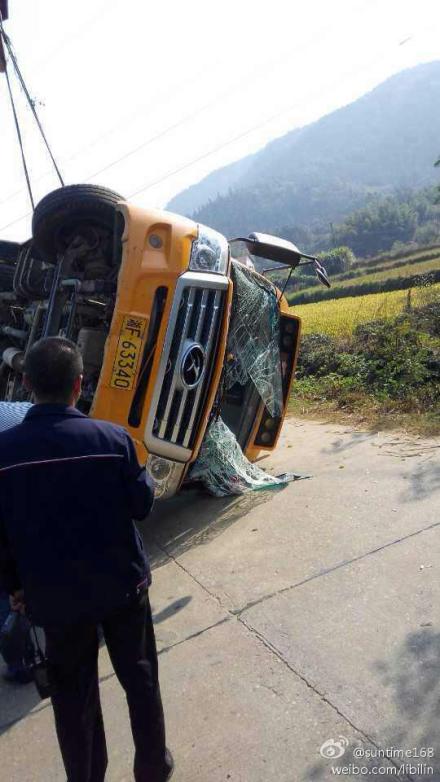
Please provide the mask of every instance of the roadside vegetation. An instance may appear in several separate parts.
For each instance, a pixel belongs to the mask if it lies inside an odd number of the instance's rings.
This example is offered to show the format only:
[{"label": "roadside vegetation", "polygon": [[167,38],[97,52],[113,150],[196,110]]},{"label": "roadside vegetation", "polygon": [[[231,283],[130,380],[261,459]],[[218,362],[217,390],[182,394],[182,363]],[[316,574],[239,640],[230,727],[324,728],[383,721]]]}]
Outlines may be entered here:
[{"label": "roadside vegetation", "polygon": [[[329,418],[377,428],[402,428],[425,435],[440,435],[440,281],[440,251],[425,248],[414,254],[392,258],[388,255],[351,264],[350,270],[357,269],[363,273],[356,279],[358,295],[345,296],[348,281],[343,272],[332,277],[333,288],[323,292],[329,296],[312,303],[293,304],[292,311],[302,318],[303,334],[295,385],[290,408],[295,414]],[[367,284],[374,292],[361,294]],[[313,293],[321,290],[311,285],[307,292]]]}]

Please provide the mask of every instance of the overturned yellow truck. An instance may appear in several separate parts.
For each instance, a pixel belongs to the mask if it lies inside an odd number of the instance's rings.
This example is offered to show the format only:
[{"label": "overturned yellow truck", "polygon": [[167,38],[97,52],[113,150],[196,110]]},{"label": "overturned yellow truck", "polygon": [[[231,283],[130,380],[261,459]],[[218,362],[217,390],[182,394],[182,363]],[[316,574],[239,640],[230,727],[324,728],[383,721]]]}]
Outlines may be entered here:
[{"label": "overturned yellow truck", "polygon": [[[155,480],[157,496],[164,498],[174,495],[191,473],[209,426],[219,417],[251,463],[261,451],[276,447],[288,401],[299,346],[300,320],[290,312],[283,294],[250,262],[250,254],[292,268],[304,262],[316,262],[311,256],[304,256],[292,243],[257,233],[240,240],[249,254],[241,263],[232,257],[230,243],[220,233],[169,212],[136,207],[108,189],[89,185],[71,185],[51,192],[37,205],[33,217],[32,239],[22,244],[0,241],[0,399],[23,400],[29,398],[21,378],[26,353],[34,342],[44,336],[62,335],[79,344],[84,362],[83,392],[78,406],[87,414],[123,425],[134,438],[141,463],[146,463]],[[317,265],[317,273],[325,283],[325,272]]]}]

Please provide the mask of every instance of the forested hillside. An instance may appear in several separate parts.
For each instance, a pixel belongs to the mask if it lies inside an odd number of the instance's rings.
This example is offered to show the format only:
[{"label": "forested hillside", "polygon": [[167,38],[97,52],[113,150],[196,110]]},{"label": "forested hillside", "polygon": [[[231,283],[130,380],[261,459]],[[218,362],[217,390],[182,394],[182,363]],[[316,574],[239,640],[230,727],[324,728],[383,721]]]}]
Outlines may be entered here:
[{"label": "forested hillside", "polygon": [[303,248],[313,251],[321,251],[341,245],[348,245],[357,255],[365,257],[403,245],[423,246],[440,240],[440,193],[438,187],[414,191],[410,190],[397,192],[394,196],[369,195],[365,206],[350,213],[340,222],[331,223],[324,221],[311,227],[292,225],[280,226],[279,233]]},{"label": "forested hillside", "polygon": [[[331,222],[342,223],[348,214],[369,204],[379,204],[384,197],[428,186],[438,181],[438,172],[433,165],[440,152],[440,61],[414,67],[394,76],[360,99],[304,128],[295,130],[269,144],[260,152],[212,174],[171,201],[167,208],[190,215],[230,236],[253,230],[276,232],[287,229],[301,237],[301,229],[323,234]],[[383,248],[375,246],[371,253]]]}]

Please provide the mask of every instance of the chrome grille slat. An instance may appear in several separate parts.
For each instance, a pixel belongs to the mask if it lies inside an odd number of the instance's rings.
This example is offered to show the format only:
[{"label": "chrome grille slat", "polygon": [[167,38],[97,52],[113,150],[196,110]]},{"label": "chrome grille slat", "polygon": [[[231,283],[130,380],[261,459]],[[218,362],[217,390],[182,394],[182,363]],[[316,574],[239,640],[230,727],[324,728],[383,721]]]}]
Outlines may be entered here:
[{"label": "chrome grille slat", "polygon": [[[214,337],[216,324],[218,320],[222,295],[220,291],[216,291],[213,306],[213,316],[211,322],[207,340],[206,349],[207,354],[210,353]],[[193,407],[186,432],[183,439],[183,445],[187,448],[192,434],[195,418],[198,411],[198,405],[204,384],[202,382],[197,389],[194,401],[193,402]]]},{"label": "chrome grille slat", "polygon": [[[145,443],[150,453],[185,462],[190,459],[199,421],[203,415],[203,408],[215,360],[221,317],[230,280],[225,276],[199,272],[187,272],[178,279],[170,314],[155,385],[152,395],[149,414],[145,431]],[[200,345],[205,355],[205,362],[200,381],[194,388],[187,387],[181,374],[185,355],[193,345]]]},{"label": "chrome grille slat", "polygon": [[[201,336],[206,316],[206,309],[209,293],[207,290],[203,290],[200,305],[200,309],[198,317],[197,324],[194,334],[194,341],[198,342]],[[173,429],[170,440],[175,443],[178,438],[179,432],[186,404],[189,393],[188,389],[184,389],[180,403],[179,409]],[[203,381],[199,384],[199,388],[203,385]]]},{"label": "chrome grille slat", "polygon": [[[185,316],[180,343],[176,359],[176,365],[178,364],[182,351],[185,340],[187,336],[191,320],[192,312],[196,290],[194,288],[190,288]],[[163,417],[159,429],[159,437],[163,438],[165,435],[168,423],[168,419],[174,397],[174,392],[176,388],[178,377],[177,373],[173,372],[172,380],[168,398]]]}]

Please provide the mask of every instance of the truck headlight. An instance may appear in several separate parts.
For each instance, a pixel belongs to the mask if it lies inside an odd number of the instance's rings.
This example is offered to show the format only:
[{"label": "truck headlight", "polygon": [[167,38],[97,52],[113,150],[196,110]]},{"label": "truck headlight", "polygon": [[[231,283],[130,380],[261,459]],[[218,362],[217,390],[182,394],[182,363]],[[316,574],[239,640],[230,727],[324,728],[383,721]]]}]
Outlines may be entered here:
[{"label": "truck headlight", "polygon": [[203,225],[199,225],[199,234],[197,239],[193,241],[189,267],[190,271],[210,272],[222,274],[226,274],[229,255],[229,247],[226,238],[221,234]]},{"label": "truck headlight", "polygon": [[177,492],[185,466],[184,464],[170,460],[154,455],[150,455],[147,460],[146,467],[153,480],[155,488],[155,499],[164,499],[172,496]]}]

